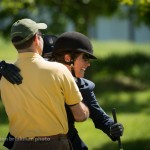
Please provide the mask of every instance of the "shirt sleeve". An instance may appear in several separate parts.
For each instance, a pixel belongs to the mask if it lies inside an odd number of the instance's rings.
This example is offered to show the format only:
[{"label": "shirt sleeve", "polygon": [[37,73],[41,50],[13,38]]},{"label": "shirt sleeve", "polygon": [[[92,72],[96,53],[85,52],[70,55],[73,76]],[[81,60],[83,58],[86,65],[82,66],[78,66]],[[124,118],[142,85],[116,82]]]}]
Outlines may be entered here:
[{"label": "shirt sleeve", "polygon": [[67,68],[67,67],[63,65],[65,67],[61,68],[63,69],[62,72],[63,70],[62,77],[62,88],[64,89],[62,89],[64,97],[65,97],[65,103],[68,105],[73,105],[78,103],[82,100],[82,96],[76,83],[74,78],[71,73]]}]

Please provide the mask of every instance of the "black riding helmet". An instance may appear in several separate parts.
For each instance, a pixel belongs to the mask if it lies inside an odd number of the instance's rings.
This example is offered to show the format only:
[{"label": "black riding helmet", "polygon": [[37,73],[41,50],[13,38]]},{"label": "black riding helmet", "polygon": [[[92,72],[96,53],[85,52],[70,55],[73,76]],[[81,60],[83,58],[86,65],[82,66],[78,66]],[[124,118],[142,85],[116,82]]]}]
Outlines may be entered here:
[{"label": "black riding helmet", "polygon": [[48,57],[52,55],[52,53],[55,41],[57,40],[57,37],[54,35],[44,35],[43,39],[44,45],[42,55],[44,57]]},{"label": "black riding helmet", "polygon": [[93,48],[91,43],[89,39],[84,35],[78,32],[77,32],[71,31],[73,32],[66,32],[60,35],[54,45],[53,52],[52,56],[53,54],[54,56],[62,52],[68,51],[73,52],[77,51],[79,52],[83,52],[87,54],[90,59],[97,59],[93,54]]}]

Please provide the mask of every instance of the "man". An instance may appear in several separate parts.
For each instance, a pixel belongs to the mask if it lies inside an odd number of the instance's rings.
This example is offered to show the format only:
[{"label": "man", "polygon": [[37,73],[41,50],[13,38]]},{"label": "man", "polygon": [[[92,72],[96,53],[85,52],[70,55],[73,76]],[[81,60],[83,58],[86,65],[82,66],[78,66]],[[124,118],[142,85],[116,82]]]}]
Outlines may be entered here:
[{"label": "man", "polygon": [[2,100],[7,114],[9,119],[9,128],[10,132],[15,138],[15,142],[12,150],[58,150],[68,150],[70,149],[68,140],[66,134],[68,131],[67,117],[64,105],[65,102],[71,110],[76,121],[83,121],[87,119],[89,115],[88,109],[81,101],[82,97],[76,84],[71,74],[65,66],[59,63],[55,62],[49,62],[44,60],[41,56],[43,48],[43,41],[40,30],[47,28],[47,25],[43,23],[37,23],[30,19],[21,19],[16,22],[12,25],[11,32],[11,39],[13,44],[17,50],[18,54],[18,58],[14,65],[20,68],[23,80],[22,84],[18,85],[14,85],[9,83],[6,79],[2,77],[0,87]]}]

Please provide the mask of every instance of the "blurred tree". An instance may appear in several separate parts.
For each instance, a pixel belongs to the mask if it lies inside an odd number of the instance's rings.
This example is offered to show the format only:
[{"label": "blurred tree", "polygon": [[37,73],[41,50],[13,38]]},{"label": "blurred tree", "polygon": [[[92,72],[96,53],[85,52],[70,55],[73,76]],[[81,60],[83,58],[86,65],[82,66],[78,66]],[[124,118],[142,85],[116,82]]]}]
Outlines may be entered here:
[{"label": "blurred tree", "polygon": [[[3,25],[0,25],[0,30],[3,30],[3,33],[7,33],[10,29],[10,27],[14,21],[20,18],[30,17],[31,19],[34,15],[35,20],[43,21],[47,23],[51,32],[55,34],[63,32],[68,22],[72,23],[76,31],[83,32],[81,33],[87,34],[88,28],[94,24],[97,18],[101,15],[105,15],[110,16],[116,11],[118,6],[118,2],[115,0],[107,0],[107,4],[105,0],[49,0],[17,0],[2,0],[0,3],[0,21],[3,22]],[[47,18],[42,16],[46,15],[48,17]]]},{"label": "blurred tree", "polygon": [[32,11],[33,11],[34,5],[33,1],[31,0],[11,0],[13,1],[9,0],[1,0],[0,3],[0,30],[2,31],[1,33],[5,36],[7,36],[10,31],[10,26],[11,28],[12,23],[21,18],[25,18],[25,17],[29,16],[29,12]]},{"label": "blurred tree", "polygon": [[135,23],[139,24],[144,22],[144,23],[150,27],[150,17],[149,19],[150,13],[150,0],[119,0],[120,3],[126,5],[128,5],[132,14],[134,13],[136,16]]},{"label": "blurred tree", "polygon": [[51,8],[56,10],[57,13],[60,13],[64,15],[65,19],[66,19],[72,22],[74,26],[76,31],[83,32],[81,33],[87,34],[88,28],[94,24],[97,18],[101,15],[105,15],[110,16],[116,11],[118,6],[118,2],[115,0],[107,0],[107,4],[105,0],[52,0],[50,1],[44,0],[41,2],[40,0],[36,0],[40,3],[41,3],[45,4]]},{"label": "blurred tree", "polygon": [[13,0],[0,0],[0,29],[3,34],[3,35],[7,36],[10,30],[12,23],[21,18],[23,18],[27,17],[35,20],[36,21],[44,22],[48,24],[48,28],[47,32],[52,34],[59,34],[62,32],[64,32],[68,23],[72,23],[72,24],[76,31],[82,32],[83,33],[87,35],[88,28],[95,24],[96,21],[98,17],[103,15],[109,16],[113,15],[113,13],[117,11],[118,6],[120,6],[120,4],[124,4],[128,6],[128,13],[126,17],[130,19],[130,25],[131,33],[129,39],[134,40],[134,33],[133,27],[132,29],[134,22],[139,23],[143,21],[148,25],[150,26],[150,18],[149,20],[150,12],[150,0],[107,0],[107,2],[104,0],[49,0]]}]

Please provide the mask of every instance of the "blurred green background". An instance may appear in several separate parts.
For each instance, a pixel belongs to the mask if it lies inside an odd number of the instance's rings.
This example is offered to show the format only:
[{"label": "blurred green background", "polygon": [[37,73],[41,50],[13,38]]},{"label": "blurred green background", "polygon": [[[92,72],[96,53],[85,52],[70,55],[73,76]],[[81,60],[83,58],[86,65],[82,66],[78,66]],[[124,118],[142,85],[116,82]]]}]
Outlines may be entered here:
[{"label": "blurred green background", "polygon": [[[150,75],[150,44],[140,44],[125,42],[104,42],[92,41],[95,51],[96,56],[100,59],[92,62],[91,66],[87,72],[87,78],[95,82],[96,85],[95,92],[100,105],[108,114],[112,116],[111,111],[112,108],[115,107],[117,112],[118,121],[124,124],[124,134],[122,139],[123,146],[125,150],[137,149],[135,150],[149,150],[150,148],[149,141],[150,143],[150,136],[149,132],[150,120]],[[90,119],[83,123],[77,123],[76,125],[79,131],[79,134],[89,147],[90,150],[117,150],[118,146],[117,142],[113,142],[104,134],[100,130],[96,130],[91,120]],[[3,39],[0,39],[0,47],[2,48],[0,52],[0,59],[6,60],[10,62],[14,62],[17,56],[17,54],[15,50],[12,46],[10,42],[4,42]],[[4,147],[2,147],[3,141],[8,131],[8,121],[2,104],[0,100],[0,138],[1,140],[0,145],[0,149],[4,150]],[[117,48],[117,44],[122,45],[122,48]]]},{"label": "blurred green background", "polygon": [[[62,0],[64,1],[54,0],[49,1],[47,0],[31,0],[33,1],[25,0],[0,0],[0,59],[12,63],[17,59],[17,53],[12,45],[9,38],[10,27],[15,20],[26,17],[35,18],[36,21],[43,21],[48,24],[48,28],[47,32],[50,34],[54,34],[58,35],[66,30],[66,27],[69,21],[73,24],[74,30],[84,33],[91,39],[94,49],[94,53],[99,59],[91,62],[91,66],[86,73],[86,77],[96,83],[95,92],[100,105],[110,116],[112,116],[111,112],[112,108],[116,107],[118,121],[124,125],[124,134],[121,138],[124,150],[150,150],[150,127],[149,129],[150,123],[150,45],[149,32],[140,35],[141,42],[137,40],[137,35],[134,31],[136,26],[144,23],[146,27],[150,28],[150,21],[149,17],[150,13],[150,2],[146,0],[108,0],[106,4],[106,0],[83,0],[79,1],[69,0]],[[119,14],[120,18],[126,18],[130,20],[129,36],[125,40],[117,39],[111,39],[99,38],[97,34],[93,35],[90,30],[97,29],[101,27],[94,24],[99,16],[107,16],[109,20],[116,12]],[[76,123],[80,136],[88,146],[90,150],[119,150],[117,142],[113,142],[101,131],[96,129],[89,118],[87,122],[81,123]],[[3,104],[0,99],[0,150],[6,150],[2,145],[8,132],[8,121]],[[102,34],[110,33],[114,30],[114,26],[107,30],[103,30]],[[124,6],[128,10],[126,14],[118,8]],[[123,26],[120,31],[118,27],[118,33],[124,30]],[[147,42],[143,42],[147,38]],[[47,19],[48,16],[52,19]],[[93,32],[97,33],[97,31]]]}]

